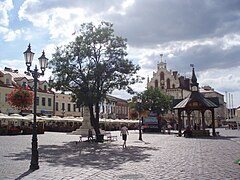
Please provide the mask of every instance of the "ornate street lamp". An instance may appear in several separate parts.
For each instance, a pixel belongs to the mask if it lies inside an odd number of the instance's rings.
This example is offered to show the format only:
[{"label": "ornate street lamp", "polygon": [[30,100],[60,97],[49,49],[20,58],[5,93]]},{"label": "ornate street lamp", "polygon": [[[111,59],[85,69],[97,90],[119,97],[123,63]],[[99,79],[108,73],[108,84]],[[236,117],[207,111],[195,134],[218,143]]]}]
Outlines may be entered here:
[{"label": "ornate street lamp", "polygon": [[22,54],[24,54],[25,62],[26,60],[27,71],[28,75],[30,73],[34,79],[34,104],[33,113],[34,115],[32,129],[32,153],[31,160],[30,169],[33,170],[39,169],[38,160],[39,156],[38,153],[38,149],[37,130],[36,120],[37,100],[37,85],[38,79],[41,75],[43,76],[46,69],[48,63],[48,59],[45,56],[44,50],[42,53],[41,57],[37,58],[39,59],[39,61],[41,72],[38,72],[37,66],[36,65],[34,70],[30,70],[31,65],[33,60],[34,54],[35,53],[31,52],[31,47],[29,43],[28,49]]},{"label": "ornate street lamp", "polygon": [[142,100],[139,96],[137,99],[137,104],[139,115],[139,140],[143,141],[142,140],[142,131],[141,127],[142,127],[143,116],[141,115],[142,109]]}]

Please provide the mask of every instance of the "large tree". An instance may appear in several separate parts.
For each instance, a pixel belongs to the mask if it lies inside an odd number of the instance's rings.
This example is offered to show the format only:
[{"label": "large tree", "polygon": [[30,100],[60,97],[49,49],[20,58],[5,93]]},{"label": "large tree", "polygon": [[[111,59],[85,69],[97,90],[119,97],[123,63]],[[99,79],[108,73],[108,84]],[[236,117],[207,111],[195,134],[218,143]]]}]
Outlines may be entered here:
[{"label": "large tree", "polygon": [[148,89],[138,95],[141,99],[142,101],[142,109],[145,110],[149,110],[152,112],[159,114],[163,114],[168,112],[168,110],[171,110],[172,98],[171,96],[166,95],[163,93],[162,93],[160,89],[156,88],[155,88],[149,87],[151,88],[146,88]]},{"label": "large tree", "polygon": [[137,65],[134,65],[133,62],[127,59],[127,40],[114,34],[113,24],[107,22],[102,22],[100,25],[96,26],[91,23],[82,24],[80,30],[74,33],[76,37],[75,41],[71,42],[67,45],[61,47],[57,47],[49,66],[53,69],[53,86],[58,90],[72,92],[73,98],[77,103],[79,105],[88,106],[90,111],[90,117],[91,123],[98,138],[100,133],[99,126],[99,103],[111,92],[116,89],[122,90],[127,90],[128,92],[132,92],[130,85],[141,81],[140,77],[136,75],[137,71],[141,68]]}]

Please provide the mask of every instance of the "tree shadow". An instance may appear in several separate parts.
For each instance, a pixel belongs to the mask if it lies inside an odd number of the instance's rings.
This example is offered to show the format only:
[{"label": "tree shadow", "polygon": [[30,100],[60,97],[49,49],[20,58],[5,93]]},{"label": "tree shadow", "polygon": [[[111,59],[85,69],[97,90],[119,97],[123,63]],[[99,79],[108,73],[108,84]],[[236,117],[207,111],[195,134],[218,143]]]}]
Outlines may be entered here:
[{"label": "tree shadow", "polygon": [[[122,164],[128,162],[144,162],[142,161],[148,162],[151,155],[153,155],[146,151],[150,150],[155,151],[159,150],[157,148],[137,146],[129,146],[123,149],[119,144],[105,143],[94,143],[84,142],[79,143],[73,142],[67,142],[62,145],[40,145],[38,149],[39,153],[39,165],[41,162],[45,162],[52,166],[58,166],[63,165],[61,166],[76,167],[88,167],[96,168],[104,170],[108,169],[117,168]],[[31,155],[31,151],[29,147],[29,151],[25,151],[18,153],[12,153],[7,156],[12,158],[14,160],[19,161],[29,159]],[[24,177],[32,172],[28,172],[23,173],[19,178]]]}]

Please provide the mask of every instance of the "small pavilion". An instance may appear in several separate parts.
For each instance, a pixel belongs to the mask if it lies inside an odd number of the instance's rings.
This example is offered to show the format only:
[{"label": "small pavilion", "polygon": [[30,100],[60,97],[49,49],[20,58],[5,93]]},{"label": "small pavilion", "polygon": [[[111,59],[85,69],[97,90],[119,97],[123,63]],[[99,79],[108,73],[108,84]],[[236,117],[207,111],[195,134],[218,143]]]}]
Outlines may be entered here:
[{"label": "small pavilion", "polygon": [[182,134],[182,128],[183,120],[181,116],[182,112],[186,112],[187,118],[186,124],[187,126],[191,126],[192,122],[191,121],[191,113],[196,110],[200,112],[201,114],[201,129],[197,130],[199,131],[204,135],[208,134],[209,136],[209,131],[206,131],[206,126],[204,114],[207,110],[210,110],[212,115],[212,135],[214,136],[216,135],[215,128],[215,124],[214,109],[218,107],[219,105],[218,98],[205,98],[199,91],[199,84],[198,84],[194,69],[194,66],[192,66],[192,72],[191,85],[190,83],[191,88],[191,92],[185,99],[179,100],[177,104],[175,105],[173,109],[177,110],[178,118],[178,129],[180,137]]}]

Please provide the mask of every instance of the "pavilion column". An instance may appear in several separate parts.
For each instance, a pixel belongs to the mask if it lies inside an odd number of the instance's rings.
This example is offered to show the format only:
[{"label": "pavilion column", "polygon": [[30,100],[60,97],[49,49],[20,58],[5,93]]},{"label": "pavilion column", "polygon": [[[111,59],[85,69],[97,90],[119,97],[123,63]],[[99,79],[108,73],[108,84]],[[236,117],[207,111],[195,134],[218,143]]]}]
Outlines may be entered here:
[{"label": "pavilion column", "polygon": [[215,127],[215,119],[214,110],[215,109],[211,110],[212,116],[212,135],[215,136],[216,136]]},{"label": "pavilion column", "polygon": [[178,129],[179,133],[178,133],[180,137],[182,133],[181,134],[182,126],[182,122],[181,115],[181,111],[182,110],[178,109]]},{"label": "pavilion column", "polygon": [[204,117],[205,110],[203,110],[202,112],[201,110],[202,118],[202,129],[205,130],[205,125],[206,127],[205,122],[205,115]]},{"label": "pavilion column", "polygon": [[192,114],[188,111],[186,111],[187,115],[187,120],[186,124],[187,122],[187,126],[190,126],[190,114]]}]

